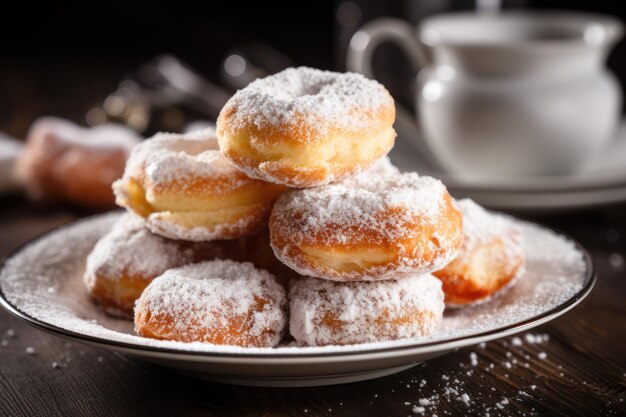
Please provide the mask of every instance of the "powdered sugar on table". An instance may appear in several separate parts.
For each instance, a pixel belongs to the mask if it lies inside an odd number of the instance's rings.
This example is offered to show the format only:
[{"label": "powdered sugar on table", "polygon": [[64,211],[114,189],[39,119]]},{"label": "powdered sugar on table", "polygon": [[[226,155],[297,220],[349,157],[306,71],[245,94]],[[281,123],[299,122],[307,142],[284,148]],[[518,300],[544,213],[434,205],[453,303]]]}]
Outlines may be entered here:
[{"label": "powdered sugar on table", "polygon": [[148,346],[209,353],[266,354],[294,354],[347,352],[413,345],[426,342],[444,342],[452,338],[474,335],[531,319],[568,301],[582,289],[588,275],[583,253],[577,249],[573,242],[544,228],[527,222],[515,221],[523,231],[527,270],[516,285],[500,297],[473,308],[445,312],[441,329],[434,335],[426,338],[342,346],[311,347],[281,346],[277,348],[245,348],[197,343],[185,343],[142,338],[134,334],[132,322],[108,317],[89,300],[81,281],[86,258],[98,239],[110,230],[120,213],[112,213],[86,219],[56,231],[28,245],[16,255],[7,261],[0,275],[0,287],[8,302],[27,315],[47,324],[88,336],[140,346]]}]

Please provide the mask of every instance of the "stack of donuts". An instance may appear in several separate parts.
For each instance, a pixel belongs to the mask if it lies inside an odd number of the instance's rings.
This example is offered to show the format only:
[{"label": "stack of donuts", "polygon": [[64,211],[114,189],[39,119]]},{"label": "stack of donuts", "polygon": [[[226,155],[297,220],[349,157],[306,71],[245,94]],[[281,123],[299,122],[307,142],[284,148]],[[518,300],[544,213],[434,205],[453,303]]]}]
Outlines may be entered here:
[{"label": "stack of donuts", "polygon": [[395,105],[385,87],[354,73],[337,73],[302,67],[292,68],[250,84],[230,98],[218,118],[217,127],[184,135],[161,133],[133,148],[122,178],[113,184],[116,202],[130,211],[97,243],[87,262],[84,281],[91,296],[109,313],[134,319],[137,334],[158,339],[270,348],[293,340],[300,346],[338,345],[424,337],[438,330],[445,306],[460,307],[483,302],[513,283],[524,269],[521,231],[505,217],[488,212],[469,200],[454,201],[441,181],[414,173],[400,173],[386,156],[394,144]]}]

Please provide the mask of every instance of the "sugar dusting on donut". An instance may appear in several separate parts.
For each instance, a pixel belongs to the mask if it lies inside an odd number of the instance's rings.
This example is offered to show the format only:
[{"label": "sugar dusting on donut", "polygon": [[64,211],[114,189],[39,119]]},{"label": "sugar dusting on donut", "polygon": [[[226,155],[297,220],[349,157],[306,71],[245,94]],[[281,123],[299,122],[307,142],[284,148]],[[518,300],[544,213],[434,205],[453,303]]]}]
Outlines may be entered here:
[{"label": "sugar dusting on donut", "polygon": [[[285,126],[289,126],[293,120],[300,120],[305,117],[308,125],[314,128],[322,129],[326,123],[352,128],[361,128],[371,123],[370,118],[364,116],[377,112],[381,107],[393,105],[393,100],[385,88],[379,83],[356,73],[340,73],[304,67],[287,69],[271,76],[256,80],[238,92],[230,99],[225,108],[232,106],[236,107],[237,111],[231,127],[236,129],[238,124],[242,125],[253,123],[260,128]],[[358,113],[354,112],[355,107],[362,110]],[[315,123],[321,120],[325,123]]]},{"label": "sugar dusting on donut", "polygon": [[[510,217],[488,211],[470,199],[457,200],[457,204],[463,213],[463,228],[464,240],[457,258],[443,269],[433,273],[438,277],[443,280],[447,306],[453,308],[473,306],[487,302],[501,296],[514,286],[525,271],[525,262],[522,230]],[[490,261],[485,264],[481,264],[484,260],[480,253],[481,247],[489,246],[498,248],[490,251]],[[480,269],[486,276],[476,276],[471,265],[476,264],[481,265]]]},{"label": "sugar dusting on donut", "polygon": [[[218,260],[199,263],[169,270],[152,282],[137,302],[136,311],[150,311],[152,317],[164,315],[172,318],[173,331],[183,334],[191,327],[198,329],[212,329],[219,328],[229,322],[229,317],[248,316],[244,324],[250,337],[261,338],[263,346],[274,346],[279,343],[286,323],[285,307],[286,303],[285,291],[273,275],[266,271],[257,269],[250,263],[241,263],[225,260]],[[255,310],[259,297],[269,301],[260,312]]]},{"label": "sugar dusting on donut", "polygon": [[[154,278],[170,268],[193,262],[197,258],[198,252],[190,245],[184,245],[179,242],[166,239],[152,233],[145,227],[144,220],[140,217],[131,213],[125,213],[116,223],[110,232],[97,242],[93,250],[87,259],[85,279],[94,279],[96,274],[112,279],[126,275],[138,277]],[[210,257],[209,251],[217,256],[220,252],[219,245],[207,242],[200,245],[205,259]]]},{"label": "sugar dusting on donut", "polygon": [[[85,259],[98,239],[109,230],[119,213],[109,213],[102,216],[85,219],[53,232],[45,237],[30,243],[21,251],[6,261],[0,276],[0,287],[7,300],[25,314],[56,327],[114,343],[118,342],[161,349],[175,349],[182,352],[229,353],[233,354],[296,355],[311,353],[344,353],[411,345],[415,343],[411,338],[401,341],[325,347],[301,347],[283,344],[277,348],[246,348],[150,339],[137,336],[130,325],[120,326],[120,320],[110,318],[99,311],[82,292],[80,277]],[[528,269],[521,282],[500,298],[479,306],[447,314],[438,332],[424,340],[428,342],[446,341],[455,338],[478,334],[529,320],[566,303],[582,290],[588,275],[584,255],[572,241],[540,226],[513,219],[512,221],[523,230]]]},{"label": "sugar dusting on donut", "polygon": [[[456,209],[450,206],[446,188],[439,180],[413,173],[397,174],[390,173],[383,175],[369,175],[365,173],[359,178],[322,187],[286,192],[275,204],[270,221],[270,229],[272,233],[272,248],[279,259],[300,274],[340,281],[393,279],[403,275],[428,273],[442,268],[456,256],[462,239],[460,228],[446,227],[443,233],[440,229],[450,220],[460,224],[460,213],[456,212],[453,219],[449,218]],[[331,267],[319,267],[319,262],[302,252],[302,248],[322,248],[332,256],[333,247],[344,248],[348,254],[357,242],[362,246],[376,246],[393,256],[393,261],[351,270],[336,270]]]},{"label": "sugar dusting on donut", "polygon": [[[184,186],[186,177],[225,177],[242,184],[254,181],[243,175],[236,175],[240,172],[220,153],[214,128],[206,129],[185,134],[159,133],[142,143],[134,149],[127,163],[124,177],[141,178],[144,174],[151,183],[156,186],[179,182]],[[224,186],[229,189],[237,185],[230,182]],[[119,190],[123,184],[119,181],[115,188]]]},{"label": "sugar dusting on donut", "polygon": [[[289,192],[282,196],[275,206],[275,217],[280,219],[282,215],[291,212],[298,213],[303,222],[293,223],[283,222],[284,226],[291,226],[287,233],[296,241],[303,240],[310,236],[312,230],[317,230],[333,225],[334,231],[326,236],[326,243],[339,243],[346,242],[348,237],[345,233],[356,228],[363,230],[382,229],[390,240],[403,234],[403,229],[397,227],[402,220],[418,214],[433,218],[438,217],[442,198],[446,189],[440,181],[431,177],[421,177],[414,173],[386,176],[370,176],[364,177],[355,187],[357,179],[349,180],[344,183],[331,184],[326,186]],[[403,208],[397,216],[379,220],[376,215],[392,207]]]},{"label": "sugar dusting on donut", "polygon": [[391,162],[389,156],[385,155],[377,161],[370,167],[358,175],[354,176],[359,179],[363,175],[373,176],[380,175],[394,175],[400,173],[399,169]]},{"label": "sugar dusting on donut", "polygon": [[[370,282],[354,282],[340,283],[314,278],[303,278],[293,279],[290,291],[290,332],[299,343],[310,346],[335,345],[350,343],[361,343],[408,338],[417,338],[434,333],[440,325],[444,308],[444,297],[441,287],[441,282],[430,274],[422,275],[415,275],[397,280]],[[405,317],[409,312],[417,312],[415,319],[398,324],[392,319]],[[328,314],[332,314],[332,320],[327,320]],[[329,327],[329,323],[340,323]]]},{"label": "sugar dusting on donut", "polygon": [[463,214],[463,225],[464,241],[461,251],[471,251],[476,245],[486,243],[495,238],[501,239],[506,255],[517,256],[523,252],[522,231],[509,217],[488,211],[470,199],[457,200],[457,203]]},{"label": "sugar dusting on donut", "polygon": [[356,174],[341,181],[341,184],[347,186],[358,187],[362,184],[365,184],[371,181],[375,178],[383,176],[394,175],[400,174],[399,169],[393,164],[388,156],[383,156],[371,166],[363,171]]},{"label": "sugar dusting on donut", "polygon": [[274,201],[286,187],[262,182],[251,178],[233,166],[219,151],[214,129],[210,128],[186,134],[161,133],[145,141],[134,149],[125,169],[123,178],[112,184],[117,204],[145,217],[147,227],[153,232],[168,238],[197,241],[235,238],[258,231],[267,221]]}]

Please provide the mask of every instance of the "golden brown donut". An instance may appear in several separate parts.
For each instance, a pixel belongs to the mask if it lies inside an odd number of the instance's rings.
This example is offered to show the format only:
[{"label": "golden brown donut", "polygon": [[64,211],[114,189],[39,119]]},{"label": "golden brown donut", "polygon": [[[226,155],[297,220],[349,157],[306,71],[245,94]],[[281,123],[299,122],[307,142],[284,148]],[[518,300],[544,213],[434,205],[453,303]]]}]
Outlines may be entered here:
[{"label": "golden brown donut", "polygon": [[486,301],[504,288],[514,283],[516,278],[524,272],[525,260],[522,242],[522,231],[509,219],[503,216],[488,212],[471,200],[465,199],[458,202],[463,214],[464,242],[457,258],[441,270],[433,273],[437,277],[442,280],[447,304],[451,306],[463,306]]},{"label": "golden brown donut", "polygon": [[132,318],[135,302],[149,283],[168,269],[204,260],[230,257],[231,251],[228,243],[221,241],[196,243],[170,240],[154,234],[146,229],[142,218],[130,213],[124,213],[116,223],[111,231],[98,241],[87,260],[83,281],[91,297],[109,314],[120,317]]},{"label": "golden brown donut", "polygon": [[219,153],[215,132],[211,129],[181,135],[161,133],[145,141],[133,150],[122,179],[115,182],[114,189],[118,204],[146,218],[146,225],[153,232],[168,238],[192,241],[204,241],[222,239],[231,239],[255,233],[266,224],[274,200],[285,190],[283,186],[249,178],[231,164]]},{"label": "golden brown donut", "polygon": [[290,332],[299,344],[311,346],[340,345],[422,337],[432,334],[439,326],[444,308],[444,297],[441,287],[441,282],[429,274],[424,275],[410,275],[397,280],[366,282],[335,282],[314,278],[293,279],[290,290]]},{"label": "golden brown donut", "polygon": [[252,177],[287,185],[291,187],[309,187],[322,185],[342,179],[364,170],[390,151],[393,145],[396,135],[393,125],[395,118],[395,105],[391,96],[382,85],[359,74],[330,72],[304,67],[286,69],[279,73],[253,82],[233,96],[222,110],[217,121],[217,133],[222,153],[235,165]]},{"label": "golden brown donut", "polygon": [[286,296],[283,288],[269,272],[255,269],[251,263],[239,263],[231,261],[209,261],[169,270],[152,282],[143,293],[137,302],[135,310],[135,330],[141,336],[158,339],[188,342],[203,342],[221,345],[231,345],[247,347],[272,347],[277,345],[281,339],[287,322],[286,307]]},{"label": "golden brown donut", "polygon": [[16,176],[24,185],[28,194],[34,199],[45,200],[68,201],[81,206],[98,209],[114,207],[114,198],[110,185],[123,174],[125,164],[132,147],[139,143],[140,139],[134,132],[124,126],[111,124],[90,128],[83,128],[63,119],[45,117],[37,120],[31,128],[27,136],[25,149],[19,158],[16,167]]},{"label": "golden brown donut", "polygon": [[309,189],[287,191],[275,204],[270,220],[271,245],[278,259],[302,275],[338,281],[368,281],[396,279],[402,276],[428,273],[440,269],[456,257],[462,242],[462,217],[442,183],[432,177],[421,177],[414,173],[391,175],[362,175],[340,183]]}]

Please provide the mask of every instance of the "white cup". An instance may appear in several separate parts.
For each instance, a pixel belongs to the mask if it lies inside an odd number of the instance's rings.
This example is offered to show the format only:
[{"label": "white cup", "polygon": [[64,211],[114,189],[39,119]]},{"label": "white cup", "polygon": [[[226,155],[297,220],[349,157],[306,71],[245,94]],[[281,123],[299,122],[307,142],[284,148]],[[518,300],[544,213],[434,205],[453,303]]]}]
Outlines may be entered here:
[{"label": "white cup", "polygon": [[399,45],[418,69],[416,98],[417,118],[425,144],[441,165],[450,172],[471,175],[538,175],[570,172],[605,147],[612,138],[620,120],[621,91],[615,78],[604,65],[610,48],[622,37],[623,24],[612,17],[592,14],[554,11],[538,13],[524,12],[506,12],[496,15],[468,13],[451,13],[436,15],[424,20],[417,30],[403,21],[385,18],[370,22],[353,35],[347,55],[347,68],[373,78],[372,59],[376,47],[385,41]]}]

